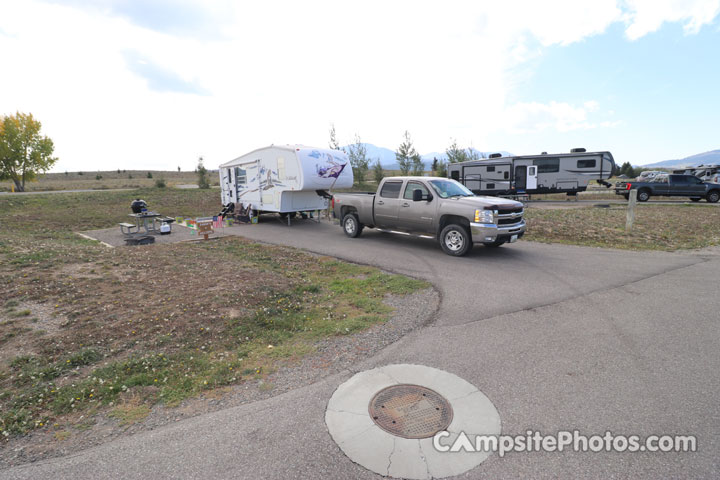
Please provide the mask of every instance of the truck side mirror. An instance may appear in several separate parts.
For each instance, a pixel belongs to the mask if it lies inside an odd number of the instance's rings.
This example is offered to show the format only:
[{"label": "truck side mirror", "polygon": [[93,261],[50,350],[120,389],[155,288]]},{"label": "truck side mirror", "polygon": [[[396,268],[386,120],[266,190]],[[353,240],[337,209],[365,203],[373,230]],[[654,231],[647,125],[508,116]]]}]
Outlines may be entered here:
[{"label": "truck side mirror", "polygon": [[414,202],[422,201],[423,199],[423,194],[421,190],[420,189],[417,189],[413,190],[413,198],[412,198]]}]

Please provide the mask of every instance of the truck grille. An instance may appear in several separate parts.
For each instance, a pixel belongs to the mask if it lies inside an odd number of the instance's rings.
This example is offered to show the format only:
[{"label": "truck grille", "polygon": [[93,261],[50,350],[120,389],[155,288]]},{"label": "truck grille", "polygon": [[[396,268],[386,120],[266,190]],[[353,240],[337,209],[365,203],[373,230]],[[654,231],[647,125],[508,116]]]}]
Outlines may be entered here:
[{"label": "truck grille", "polygon": [[498,209],[498,215],[497,224],[500,226],[509,226],[519,224],[523,221],[524,207],[518,207],[514,208]]},{"label": "truck grille", "polygon": [[499,218],[497,223],[498,225],[502,225],[504,226],[517,224],[521,222],[522,220],[522,216],[514,218]]},{"label": "truck grille", "polygon": [[498,208],[498,213],[500,216],[515,213],[523,213],[524,209],[524,207],[520,206],[521,207],[505,208]]}]

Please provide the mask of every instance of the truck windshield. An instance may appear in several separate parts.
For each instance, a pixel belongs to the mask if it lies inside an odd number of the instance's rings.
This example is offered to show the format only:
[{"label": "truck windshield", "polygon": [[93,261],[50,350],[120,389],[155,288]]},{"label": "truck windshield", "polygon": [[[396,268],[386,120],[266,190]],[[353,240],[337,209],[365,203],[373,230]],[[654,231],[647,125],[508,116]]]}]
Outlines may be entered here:
[{"label": "truck windshield", "polygon": [[449,180],[431,180],[429,182],[440,197],[445,198],[457,196],[474,196],[474,194],[468,189],[457,181]]}]

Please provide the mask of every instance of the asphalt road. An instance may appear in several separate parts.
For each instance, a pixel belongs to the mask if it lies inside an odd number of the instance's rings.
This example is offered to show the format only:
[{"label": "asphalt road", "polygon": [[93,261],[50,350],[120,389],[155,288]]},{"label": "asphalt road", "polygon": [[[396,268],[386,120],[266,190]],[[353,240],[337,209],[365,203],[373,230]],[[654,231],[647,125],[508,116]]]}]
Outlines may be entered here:
[{"label": "asphalt road", "polygon": [[477,386],[489,397],[501,415],[503,434],[524,434],[529,428],[547,433],[575,429],[587,436],[604,433],[647,435],[678,434],[697,435],[697,453],[511,453],[503,458],[493,455],[464,478],[655,478],[720,477],[720,417],[717,406],[720,395],[720,329],[718,325],[720,250],[685,254],[632,252],[520,242],[497,249],[476,248],[465,258],[450,258],[433,241],[367,231],[358,239],[347,239],[337,226],[307,222],[288,227],[270,220],[257,225],[232,228],[247,237],[297,247],[430,280],[443,297],[434,324],[411,333],[349,371],[331,376],[320,382],[263,401],[204,415],[112,442],[75,455],[1,471],[1,478],[284,478],[380,478],[347,459],[329,437],[323,414],[333,390],[355,372],[392,363],[422,364],[452,372]]}]

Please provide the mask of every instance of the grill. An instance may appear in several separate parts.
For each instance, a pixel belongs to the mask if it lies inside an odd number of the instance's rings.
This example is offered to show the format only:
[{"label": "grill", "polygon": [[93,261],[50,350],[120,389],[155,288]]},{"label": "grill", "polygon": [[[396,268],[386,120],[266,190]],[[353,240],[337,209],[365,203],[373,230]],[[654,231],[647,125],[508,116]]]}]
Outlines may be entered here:
[{"label": "grill", "polygon": [[499,218],[497,224],[500,225],[512,225],[520,223],[522,220],[522,216],[518,216],[520,217],[510,218]]},{"label": "grill", "polygon": [[369,407],[370,416],[377,425],[388,433],[405,438],[415,439],[432,437],[436,433],[446,429],[452,420],[453,416],[452,407],[445,398],[433,390],[418,385],[402,384],[388,387],[378,392],[370,402]]},{"label": "grill", "polygon": [[498,214],[501,215],[516,213],[523,213],[524,207],[520,206],[522,207],[504,208],[498,208]]}]

